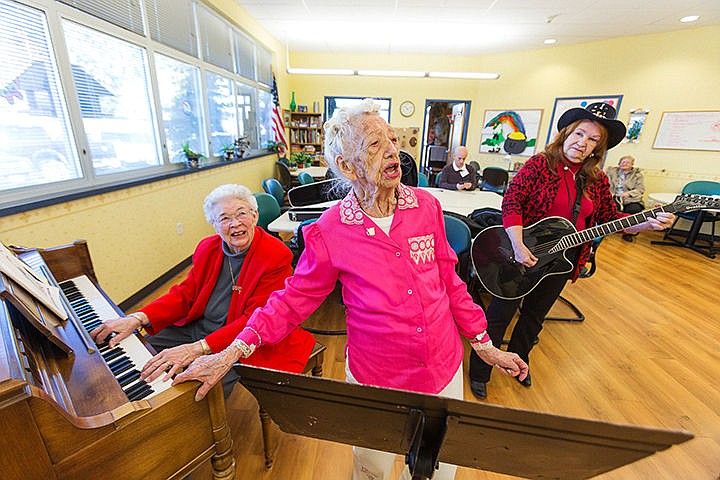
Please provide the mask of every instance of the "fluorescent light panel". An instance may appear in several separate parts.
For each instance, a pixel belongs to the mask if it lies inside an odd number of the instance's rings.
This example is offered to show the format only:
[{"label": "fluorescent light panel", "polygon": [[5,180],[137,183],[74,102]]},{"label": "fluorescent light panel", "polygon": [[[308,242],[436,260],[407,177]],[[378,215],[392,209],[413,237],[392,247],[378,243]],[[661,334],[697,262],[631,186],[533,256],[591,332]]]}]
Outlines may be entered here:
[{"label": "fluorescent light panel", "polygon": [[361,76],[377,76],[400,77],[425,77],[427,72],[421,71],[414,71],[392,70],[358,70],[357,74]]},{"label": "fluorescent light panel", "polygon": [[356,71],[349,69],[337,69],[315,68],[302,68],[288,67],[286,70],[288,74],[294,74],[327,75],[354,75]]},{"label": "fluorescent light panel", "polygon": [[428,72],[428,77],[435,78],[447,78],[470,79],[485,79],[494,80],[500,77],[500,73],[490,72]]},{"label": "fluorescent light panel", "polygon": [[494,80],[500,77],[500,73],[490,72],[429,72],[413,71],[391,70],[365,70],[339,69],[313,68],[307,68],[287,67],[286,72],[290,74],[325,75],[342,75],[351,76],[355,75],[368,76],[407,77],[423,78],[421,77],[442,78],[469,79],[485,79]]}]

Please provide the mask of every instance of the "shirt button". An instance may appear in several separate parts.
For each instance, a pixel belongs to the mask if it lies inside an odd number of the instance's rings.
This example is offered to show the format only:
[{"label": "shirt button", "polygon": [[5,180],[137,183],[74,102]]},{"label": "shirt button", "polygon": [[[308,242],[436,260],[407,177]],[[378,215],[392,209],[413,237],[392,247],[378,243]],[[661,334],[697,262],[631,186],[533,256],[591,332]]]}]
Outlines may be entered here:
[{"label": "shirt button", "polygon": [[420,327],[418,327],[417,330],[418,333],[422,332],[422,328]]},{"label": "shirt button", "polygon": [[401,253],[400,252],[396,252],[396,257],[400,257]]},{"label": "shirt button", "polygon": [[407,293],[410,295],[412,295],[412,290],[410,289],[408,289]]}]

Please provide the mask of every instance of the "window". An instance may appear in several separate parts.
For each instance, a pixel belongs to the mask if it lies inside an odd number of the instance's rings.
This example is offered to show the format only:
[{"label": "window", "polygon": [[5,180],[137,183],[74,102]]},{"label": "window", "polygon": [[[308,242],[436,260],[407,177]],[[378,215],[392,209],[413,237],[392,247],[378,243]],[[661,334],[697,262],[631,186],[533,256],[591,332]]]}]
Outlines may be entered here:
[{"label": "window", "polygon": [[[366,97],[326,96],[325,99],[325,111],[326,119],[331,118],[336,108],[347,108],[358,104]],[[379,104],[381,107],[379,114],[386,122],[390,123],[390,110],[391,98],[373,97],[374,101]]]},{"label": "window", "polygon": [[196,32],[191,0],[145,0],[145,9],[147,15],[150,35],[155,40],[183,52],[198,57]]},{"label": "window", "polygon": [[82,172],[70,126],[67,107],[61,90],[57,66],[51,51],[46,17],[43,12],[20,5],[14,2],[0,1],[0,56],[3,60],[3,67],[0,71],[0,171],[0,192],[9,190],[81,178]]},{"label": "window", "polygon": [[69,21],[63,23],[73,77],[79,102],[91,160],[96,174],[103,175],[161,164],[155,132],[145,49]]},{"label": "window", "polygon": [[271,82],[272,52],[199,0],[0,0],[0,54],[3,61],[0,77],[0,216],[19,212],[82,195],[88,195],[186,172],[186,164],[180,152],[184,143],[209,157],[204,166],[219,162],[223,147],[244,135],[251,144],[250,155],[259,154],[271,132],[269,86]]},{"label": "window", "polygon": [[[234,92],[233,89],[234,82],[228,78],[208,72],[206,76],[208,106],[209,108],[209,115],[210,137],[212,145],[213,155],[221,157],[224,146],[233,145],[235,140],[238,136],[238,131]],[[200,149],[201,152],[206,152],[206,149]]]},{"label": "window", "polygon": [[166,56],[157,54],[155,57],[163,125],[168,154],[171,162],[176,163],[183,162],[182,146],[187,142],[193,150],[198,151],[205,145],[202,94],[201,95],[199,69],[192,66]]},{"label": "window", "polygon": [[258,121],[256,122],[258,126],[259,146],[261,148],[267,146],[270,141],[274,141],[275,139],[274,133],[272,127],[273,97],[270,91],[258,90]]}]

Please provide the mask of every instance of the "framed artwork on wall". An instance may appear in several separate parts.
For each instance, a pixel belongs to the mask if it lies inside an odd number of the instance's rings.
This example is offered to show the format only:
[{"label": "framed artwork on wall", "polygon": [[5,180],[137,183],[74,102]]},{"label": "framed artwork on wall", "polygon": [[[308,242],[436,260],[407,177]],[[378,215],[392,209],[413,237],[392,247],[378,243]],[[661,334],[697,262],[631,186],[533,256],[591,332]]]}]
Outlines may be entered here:
[{"label": "framed artwork on wall", "polygon": [[518,110],[505,109],[503,110],[486,110],[484,115],[483,128],[481,132],[480,153],[486,153],[506,155],[511,154],[525,156],[532,156],[535,152],[542,113],[542,109]]},{"label": "framed artwork on wall", "polygon": [[592,103],[603,102],[607,103],[616,109],[616,119],[619,112],[623,95],[609,95],[605,96],[564,97],[556,98],[551,118],[550,126],[546,140],[546,144],[551,142],[557,132],[557,121],[564,112],[574,107],[584,108]]}]

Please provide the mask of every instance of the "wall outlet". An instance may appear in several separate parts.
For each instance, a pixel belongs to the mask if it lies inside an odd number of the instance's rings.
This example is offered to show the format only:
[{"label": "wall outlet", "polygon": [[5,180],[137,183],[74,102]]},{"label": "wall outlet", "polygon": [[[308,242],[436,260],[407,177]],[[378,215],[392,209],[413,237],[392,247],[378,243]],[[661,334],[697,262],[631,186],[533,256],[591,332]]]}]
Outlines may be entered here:
[{"label": "wall outlet", "polygon": [[183,233],[183,227],[182,223],[179,223],[179,221],[176,225],[177,234],[180,235],[184,234]]}]

